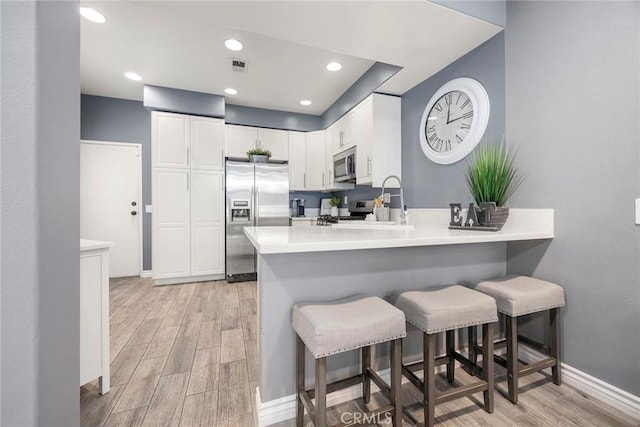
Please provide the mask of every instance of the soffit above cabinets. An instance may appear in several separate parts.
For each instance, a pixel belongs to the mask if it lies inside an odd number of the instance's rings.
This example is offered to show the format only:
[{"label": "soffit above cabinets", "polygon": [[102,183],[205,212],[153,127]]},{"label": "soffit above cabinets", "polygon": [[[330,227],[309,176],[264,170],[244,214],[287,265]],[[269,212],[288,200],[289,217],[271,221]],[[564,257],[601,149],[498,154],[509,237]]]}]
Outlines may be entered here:
[{"label": "soffit above cabinets", "polygon": [[[193,2],[179,1],[144,2],[128,1],[82,2],[85,6],[94,7],[106,16],[107,23],[97,24],[81,19],[81,93],[127,99],[142,100],[142,84],[149,84],[223,95],[225,88],[236,88],[239,94],[227,97],[227,103],[278,110],[320,115],[376,61],[397,65],[404,68],[381,86],[378,91],[400,95],[501,31],[501,27],[422,0],[404,1],[229,1]],[[227,50],[223,43],[228,37],[243,41],[244,49],[238,52]],[[232,72],[231,61],[234,57],[248,62],[247,73]],[[123,74],[132,70],[143,77],[142,82],[129,81]],[[329,72],[325,66],[334,60],[344,65],[339,72]],[[312,100],[311,106],[299,105],[302,99]]]}]

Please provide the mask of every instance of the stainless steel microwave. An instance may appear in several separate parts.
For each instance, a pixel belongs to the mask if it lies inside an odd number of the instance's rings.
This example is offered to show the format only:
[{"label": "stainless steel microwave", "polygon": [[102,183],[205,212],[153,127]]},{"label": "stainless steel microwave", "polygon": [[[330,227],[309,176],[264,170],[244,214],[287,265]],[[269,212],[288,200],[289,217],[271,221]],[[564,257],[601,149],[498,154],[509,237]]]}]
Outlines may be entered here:
[{"label": "stainless steel microwave", "polygon": [[356,178],[356,148],[354,147],[338,154],[334,155],[333,161],[334,163],[333,167],[334,173],[334,182],[355,182]]}]

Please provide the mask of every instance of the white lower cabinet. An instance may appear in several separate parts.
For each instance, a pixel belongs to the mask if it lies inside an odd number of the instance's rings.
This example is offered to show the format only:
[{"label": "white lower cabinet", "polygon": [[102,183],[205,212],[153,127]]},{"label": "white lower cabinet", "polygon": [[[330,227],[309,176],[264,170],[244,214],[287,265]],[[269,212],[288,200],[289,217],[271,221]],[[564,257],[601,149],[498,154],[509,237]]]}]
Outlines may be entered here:
[{"label": "white lower cabinet", "polygon": [[163,169],[156,168],[154,172],[153,187],[154,198],[153,245],[153,274],[155,279],[162,280],[157,284],[167,284],[173,281],[164,279],[181,279],[174,282],[187,281],[205,280],[224,277],[224,172],[207,170]]},{"label": "white lower cabinet", "polygon": [[205,275],[224,274],[224,237],[225,233],[224,226],[224,197],[224,176],[223,171],[191,170],[191,276]]},{"label": "white lower cabinet", "polygon": [[186,169],[173,169],[155,168],[153,172],[153,205],[154,209],[153,216],[153,274],[155,279],[160,279],[180,277],[187,277],[191,275],[190,252],[191,221],[190,216],[190,171]]}]

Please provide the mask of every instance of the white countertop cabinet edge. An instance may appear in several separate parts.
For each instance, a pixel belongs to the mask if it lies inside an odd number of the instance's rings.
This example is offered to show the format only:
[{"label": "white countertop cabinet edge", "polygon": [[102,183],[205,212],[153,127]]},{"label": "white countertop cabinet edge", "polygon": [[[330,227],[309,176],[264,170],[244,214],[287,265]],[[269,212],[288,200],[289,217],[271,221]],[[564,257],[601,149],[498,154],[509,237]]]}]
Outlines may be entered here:
[{"label": "white countertop cabinet edge", "polygon": [[114,243],[80,239],[80,386],[99,377],[100,394],[104,394],[110,391],[110,363],[109,340],[109,247],[114,246]]},{"label": "white countertop cabinet edge", "polygon": [[544,239],[554,238],[554,209],[511,209],[509,218],[503,229],[496,232],[460,230],[449,230],[450,213],[448,209],[411,209],[408,222],[414,225],[414,230],[367,230],[324,227],[247,227],[243,230],[260,254],[273,254],[315,252],[402,247],[448,245]]}]

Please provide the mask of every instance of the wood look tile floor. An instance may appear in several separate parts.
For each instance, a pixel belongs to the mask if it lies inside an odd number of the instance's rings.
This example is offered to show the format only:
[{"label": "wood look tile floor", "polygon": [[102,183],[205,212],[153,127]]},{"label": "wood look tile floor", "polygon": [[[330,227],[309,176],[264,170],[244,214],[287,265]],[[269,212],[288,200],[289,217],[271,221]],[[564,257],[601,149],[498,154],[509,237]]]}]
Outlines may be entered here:
[{"label": "wood look tile floor", "polygon": [[[154,287],[150,279],[127,278],[111,280],[110,286],[111,392],[103,396],[98,395],[97,380],[80,388],[81,426],[178,426],[251,427],[256,425],[255,395],[258,358],[257,347],[256,282],[231,284],[221,281],[159,287]],[[507,393],[505,371],[497,367],[495,413],[487,414],[480,406],[482,394],[436,406],[438,426],[542,426],[565,427],[640,426],[640,422],[568,386],[555,387],[542,373],[523,378],[519,403],[513,406],[503,395]],[[424,426],[420,398],[414,386],[406,384],[402,386],[405,399],[403,426]],[[339,422],[341,413],[367,411],[361,398],[331,408],[328,412],[329,422]],[[472,379],[459,368],[456,373],[456,384],[467,384]],[[278,427],[294,427],[296,422],[290,420],[274,425]],[[371,406],[384,402],[378,394],[373,394]],[[446,387],[446,381],[439,376],[437,387]]]}]

